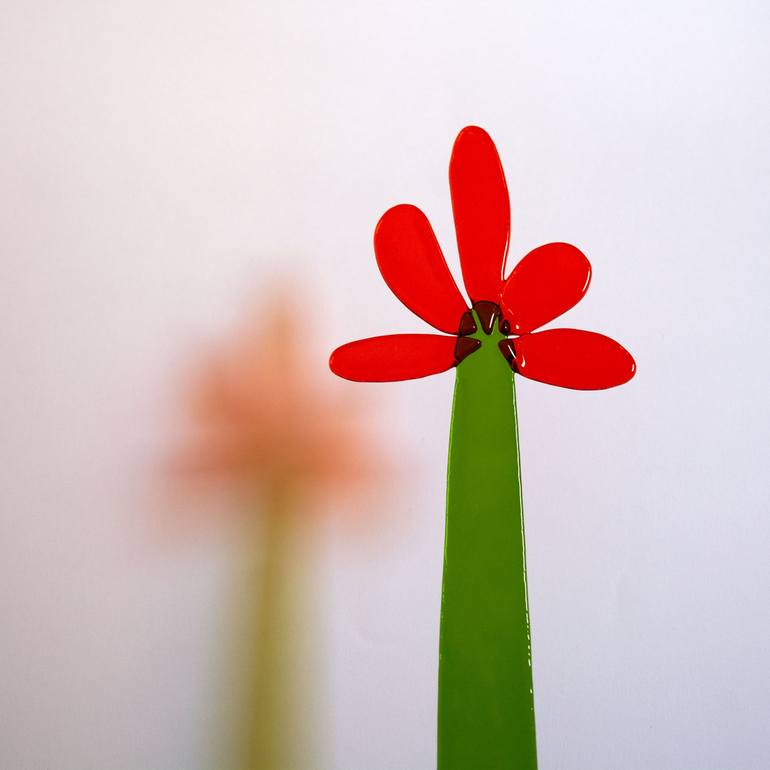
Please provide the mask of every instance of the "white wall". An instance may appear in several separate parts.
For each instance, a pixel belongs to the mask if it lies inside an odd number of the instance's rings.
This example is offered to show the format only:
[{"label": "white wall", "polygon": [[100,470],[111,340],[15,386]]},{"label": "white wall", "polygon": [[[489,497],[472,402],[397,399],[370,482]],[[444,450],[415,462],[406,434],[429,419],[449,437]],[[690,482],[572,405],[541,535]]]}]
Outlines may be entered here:
[{"label": "white wall", "polygon": [[[174,376],[192,345],[227,329],[249,296],[278,272],[291,271],[317,299],[304,316],[315,332],[314,362],[347,338],[423,328],[388,292],[372,259],[371,230],[385,207],[404,200],[423,206],[456,268],[446,175],[451,142],[463,124],[488,128],[501,152],[512,196],[512,256],[549,240],[571,240],[592,259],[595,279],[586,299],[567,318],[571,325],[603,331],[621,340],[638,359],[637,379],[618,390],[587,395],[519,381],[539,743],[542,770],[761,770],[770,764],[768,512],[770,287],[770,103],[768,95],[770,7],[760,0],[708,2],[286,3],[137,1],[33,3],[5,0],[0,7],[0,327],[3,360],[0,444],[0,766],[5,770],[180,770],[205,766],[226,578],[226,548],[204,539],[172,549],[154,542],[154,476],[171,424]],[[369,389],[389,419],[381,431],[415,468],[391,504],[395,525],[359,542],[330,526],[323,563],[329,766],[339,770],[422,770],[434,764],[435,685],[445,459],[452,376]]]}]

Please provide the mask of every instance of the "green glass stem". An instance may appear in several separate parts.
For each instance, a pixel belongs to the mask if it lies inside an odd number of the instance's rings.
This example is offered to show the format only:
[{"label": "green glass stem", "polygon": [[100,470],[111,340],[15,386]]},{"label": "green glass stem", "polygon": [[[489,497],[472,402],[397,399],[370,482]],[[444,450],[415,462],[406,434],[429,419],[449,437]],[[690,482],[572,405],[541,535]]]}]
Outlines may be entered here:
[{"label": "green glass stem", "polygon": [[438,770],[536,770],[537,766],[528,602],[515,395],[512,371],[496,345],[502,337],[494,330],[491,335],[475,334],[483,345],[457,366],[449,454],[445,543],[439,660]]}]

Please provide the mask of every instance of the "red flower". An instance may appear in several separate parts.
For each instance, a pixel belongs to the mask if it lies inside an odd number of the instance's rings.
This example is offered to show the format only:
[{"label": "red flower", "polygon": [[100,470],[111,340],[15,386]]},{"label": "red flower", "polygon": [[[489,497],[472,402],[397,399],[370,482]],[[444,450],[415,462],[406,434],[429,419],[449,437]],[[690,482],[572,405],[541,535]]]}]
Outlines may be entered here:
[{"label": "red flower", "polygon": [[481,128],[470,126],[462,130],[456,139],[450,163],[449,176],[456,235],[464,283],[475,313],[471,313],[451,274],[427,218],[417,207],[403,203],[386,211],[375,229],[374,246],[378,266],[388,286],[410,310],[447,336],[432,334],[398,334],[359,340],[339,347],[331,354],[330,369],[339,376],[356,381],[392,381],[422,377],[450,369],[481,346],[478,324],[484,334],[491,335],[497,322],[500,349],[514,371],[534,380],[575,389],[602,389],[622,384],[634,376],[635,360],[619,343],[599,333],[563,328],[532,332],[573,307],[585,294],[592,275],[589,261],[577,248],[565,243],[551,243],[538,247],[522,258],[505,281],[504,274],[510,231],[510,213],[507,187],[499,157],[490,136]]}]

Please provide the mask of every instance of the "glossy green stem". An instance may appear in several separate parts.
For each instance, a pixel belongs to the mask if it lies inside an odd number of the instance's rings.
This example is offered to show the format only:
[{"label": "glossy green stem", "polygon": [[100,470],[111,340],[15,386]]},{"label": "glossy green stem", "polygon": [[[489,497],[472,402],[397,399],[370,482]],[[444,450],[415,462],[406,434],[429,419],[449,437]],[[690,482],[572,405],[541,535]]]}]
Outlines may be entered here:
[{"label": "glossy green stem", "polygon": [[512,371],[496,345],[501,338],[495,330],[491,336],[477,335],[483,346],[458,365],[450,437],[439,665],[438,770],[536,770],[537,766],[525,552],[514,383]]}]

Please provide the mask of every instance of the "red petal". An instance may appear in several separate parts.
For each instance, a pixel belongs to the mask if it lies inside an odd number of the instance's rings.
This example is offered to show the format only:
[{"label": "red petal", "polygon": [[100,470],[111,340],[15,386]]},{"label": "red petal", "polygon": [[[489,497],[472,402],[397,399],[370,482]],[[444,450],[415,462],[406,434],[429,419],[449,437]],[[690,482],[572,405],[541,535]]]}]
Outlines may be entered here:
[{"label": "red petal", "polygon": [[502,289],[501,306],[504,317],[510,322],[512,334],[525,334],[547,323],[573,307],[583,296],[587,290],[591,279],[591,265],[579,249],[567,243],[551,243],[539,247],[530,252],[517,264]]},{"label": "red petal", "polygon": [[401,302],[421,318],[439,330],[452,334],[457,334],[461,316],[468,308],[450,272],[429,222],[421,210],[412,205],[402,204],[389,209],[381,218],[375,230],[374,245],[377,262],[382,275],[388,285]]},{"label": "red petal", "polygon": [[508,193],[503,170],[496,148],[489,135],[481,128],[470,126],[461,131],[455,142],[450,162],[449,177],[457,241],[465,287],[473,302],[487,300],[498,303],[510,233],[510,210]]},{"label": "red petal", "polygon": [[456,364],[455,347],[458,338],[429,334],[398,334],[369,338],[352,342],[339,347],[332,353],[329,363],[331,370],[340,377],[358,382],[376,382],[395,381],[418,378],[446,371]]},{"label": "red petal", "polygon": [[516,371],[531,379],[554,385],[581,390],[591,390],[604,389],[625,383],[635,375],[636,365],[630,353],[614,340],[599,333],[572,329],[554,329],[526,335],[514,340]]}]

